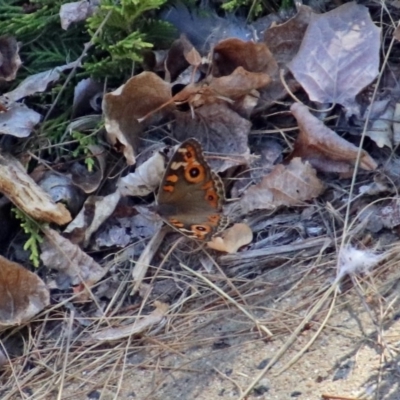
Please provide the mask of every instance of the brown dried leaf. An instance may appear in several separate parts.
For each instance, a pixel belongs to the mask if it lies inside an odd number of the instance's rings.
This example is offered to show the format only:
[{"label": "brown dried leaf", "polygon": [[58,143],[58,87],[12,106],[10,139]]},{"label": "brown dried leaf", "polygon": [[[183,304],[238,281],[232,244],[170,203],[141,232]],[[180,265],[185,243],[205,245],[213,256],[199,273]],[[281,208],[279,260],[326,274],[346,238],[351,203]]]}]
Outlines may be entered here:
[{"label": "brown dried leaf", "polygon": [[195,67],[197,67],[201,64],[202,60],[202,59],[199,53],[189,40],[187,39],[185,35],[181,35],[180,39],[183,46],[183,54],[185,58],[189,64]]},{"label": "brown dried leaf", "polygon": [[355,112],[354,106],[355,96],[375,79],[379,72],[381,34],[381,29],[374,24],[367,8],[354,2],[350,2],[322,15],[313,14],[299,51],[294,59],[290,62],[289,67],[295,77],[308,94],[311,100],[323,103],[338,103]]},{"label": "brown dried leaf", "polygon": [[[171,101],[171,94],[170,85],[155,74],[151,72],[142,72],[142,73],[130,79],[127,83],[111,93],[105,94],[103,102],[103,110],[105,117],[105,125],[110,143],[117,149],[121,149],[129,165],[135,164],[135,150],[139,140],[139,136],[144,127],[148,126],[157,122],[171,109],[172,103],[161,109],[160,108]],[[148,117],[141,124],[138,120],[146,116]],[[156,109],[160,109],[153,113]]]},{"label": "brown dried leaf", "polygon": [[246,42],[235,38],[231,38],[222,41],[217,45],[215,46],[213,54],[213,75],[217,77],[221,76],[230,75],[236,68],[241,67],[250,72],[264,72],[271,76],[277,71],[277,64],[272,54],[265,43]]},{"label": "brown dried leaf", "polygon": [[15,79],[18,70],[22,63],[18,53],[19,51],[19,46],[17,41],[15,37],[6,35],[0,37],[0,80],[10,81]]},{"label": "brown dried leaf", "polygon": [[313,13],[311,8],[302,4],[297,14],[286,22],[278,25],[275,25],[266,30],[264,34],[264,41],[268,47],[280,67],[284,67],[289,62],[290,62],[297,53],[299,49],[310,20]]},{"label": "brown dried leaf", "polygon": [[84,282],[89,286],[93,285],[103,277],[108,270],[103,268],[77,246],[54,230],[46,227],[43,231],[46,235],[45,239],[41,245],[41,253],[40,258],[44,265],[48,267],[59,271],[70,278],[73,286]]},{"label": "brown dried leaf", "polygon": [[295,158],[287,165],[280,164],[276,166],[273,171],[262,180],[258,185],[254,185],[249,188],[241,199],[239,203],[244,214],[256,209],[272,209],[281,206],[294,206],[301,205],[306,201],[314,198],[320,195],[324,189],[323,185],[316,175],[316,171],[312,168],[308,162],[304,162],[299,158]]},{"label": "brown dried leaf", "polygon": [[249,226],[243,223],[238,223],[229,228],[222,232],[220,236],[216,237],[213,237],[211,241],[207,243],[207,246],[215,250],[223,252],[231,253],[235,253],[243,246],[248,244],[252,241],[253,235],[252,231]]},{"label": "brown dried leaf", "polygon": [[165,60],[166,80],[169,82],[174,82],[180,74],[188,68],[190,64],[184,55],[184,45],[182,39],[185,36],[181,36],[181,37],[173,42],[169,50]]},{"label": "brown dried leaf", "polygon": [[250,94],[258,100],[258,96],[253,93],[255,89],[263,88],[270,83],[269,75],[265,73],[249,72],[241,67],[239,67],[229,75],[217,78],[210,76],[207,80],[197,83],[193,83],[188,85],[174,96],[173,100],[176,104],[187,103],[193,108],[198,108],[204,105],[227,102],[234,107],[244,108],[243,101],[245,96]]},{"label": "brown dried leaf", "polygon": [[12,262],[1,256],[0,257],[0,326],[5,325],[16,325],[27,321],[49,304],[50,300],[49,292],[44,283],[37,275],[31,272],[19,264]]},{"label": "brown dried leaf", "polygon": [[[299,157],[310,162],[313,167],[321,171],[347,173],[352,171],[358,154],[358,148],[349,142],[339,136],[322,122],[311,114],[305,105],[298,103],[294,103],[291,107],[291,111],[298,123],[300,131],[299,135],[294,145],[294,149],[289,158]],[[377,164],[367,152],[363,150],[360,162],[360,167],[366,170],[373,170],[377,168]]]},{"label": "brown dried leaf", "polygon": [[210,81],[210,86],[217,94],[234,100],[242,97],[248,94],[255,89],[259,89],[269,84],[271,80],[268,74],[261,72],[250,72],[241,67],[237,67],[230,75],[217,78],[212,77]]},{"label": "brown dried leaf", "polygon": [[155,300],[154,304],[156,308],[153,312],[148,315],[143,317],[139,320],[137,320],[134,324],[123,326],[116,328],[109,328],[99,332],[92,335],[95,340],[104,341],[119,340],[122,338],[126,337],[140,333],[156,324],[160,324],[167,314],[169,309],[169,305]]},{"label": "brown dried leaf", "polygon": [[55,223],[59,225],[63,225],[71,221],[71,215],[64,205],[59,203],[55,204],[48,194],[42,190],[26,172],[24,168],[19,161],[9,155],[4,155],[0,154],[0,191],[4,194],[19,208],[34,219],[42,221],[51,222]]},{"label": "brown dried leaf", "polygon": [[203,146],[205,151],[223,154],[226,157],[215,157],[208,159],[212,167],[216,172],[223,171],[232,166],[240,165],[246,163],[250,152],[248,148],[248,136],[251,127],[251,123],[229,108],[226,104],[207,105],[195,110],[194,117],[189,113],[175,112],[176,119],[173,131],[174,137],[181,142],[191,137],[195,137]]}]

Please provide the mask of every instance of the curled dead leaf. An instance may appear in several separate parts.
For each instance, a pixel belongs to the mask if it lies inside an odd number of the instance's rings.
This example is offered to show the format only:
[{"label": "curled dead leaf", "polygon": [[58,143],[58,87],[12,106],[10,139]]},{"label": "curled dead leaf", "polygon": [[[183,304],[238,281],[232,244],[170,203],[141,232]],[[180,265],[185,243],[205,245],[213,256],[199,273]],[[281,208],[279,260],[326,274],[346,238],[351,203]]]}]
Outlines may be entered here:
[{"label": "curled dead leaf", "polygon": [[[144,127],[157,122],[170,111],[173,106],[171,102],[171,93],[170,84],[164,81],[157,75],[151,72],[144,72],[131,78],[127,83],[111,93],[107,93],[104,97],[102,105],[105,118],[105,126],[109,141],[115,148],[123,153],[129,165],[135,164],[135,154],[140,135]],[[142,123],[138,121],[146,116]]]},{"label": "curled dead leaf", "polygon": [[50,300],[49,292],[44,283],[38,276],[15,262],[12,262],[1,256],[0,257],[0,325],[6,326],[20,324],[27,321],[49,304]]},{"label": "curled dead leaf", "polygon": [[243,223],[238,223],[222,232],[220,236],[213,237],[211,241],[207,243],[207,246],[215,250],[223,252],[232,253],[236,253],[239,248],[250,243],[253,238],[253,234],[249,226]]},{"label": "curled dead leaf", "polygon": [[256,43],[249,41],[245,41],[235,38],[231,38],[222,41],[215,46],[213,53],[213,75],[217,77],[221,76],[230,75],[237,67],[241,67],[250,72],[263,72],[273,76],[277,69],[277,64],[272,54],[265,43]]},{"label": "curled dead leaf", "polygon": [[123,326],[116,328],[109,328],[99,332],[93,334],[93,339],[101,341],[107,341],[116,340],[143,332],[144,330],[153,326],[153,325],[160,324],[165,317],[169,309],[169,305],[155,300],[154,304],[156,308],[149,315],[145,316],[133,324],[127,326]]},{"label": "curled dead leaf", "polygon": [[[310,162],[313,167],[321,171],[346,173],[352,170],[357,158],[358,148],[338,135],[321,121],[312,115],[304,104],[294,103],[291,107],[291,111],[298,123],[300,131],[299,135],[294,145],[294,149],[289,158],[299,157]],[[363,149],[360,162],[360,167],[366,170],[373,170],[377,168],[377,163]]]}]

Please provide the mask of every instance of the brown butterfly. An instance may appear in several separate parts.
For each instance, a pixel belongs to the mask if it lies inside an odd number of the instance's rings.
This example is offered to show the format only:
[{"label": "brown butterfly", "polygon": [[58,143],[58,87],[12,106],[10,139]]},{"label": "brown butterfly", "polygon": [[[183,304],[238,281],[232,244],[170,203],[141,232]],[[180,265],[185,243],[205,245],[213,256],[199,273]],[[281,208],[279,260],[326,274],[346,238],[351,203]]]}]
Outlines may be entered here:
[{"label": "brown butterfly", "polygon": [[204,157],[200,143],[194,139],[188,139],[180,145],[170,160],[161,183],[158,194],[156,211],[167,223],[187,236],[194,239],[209,241],[213,235],[225,228],[228,222],[227,217],[222,214],[222,207],[225,197],[223,184],[219,176],[211,170]]}]

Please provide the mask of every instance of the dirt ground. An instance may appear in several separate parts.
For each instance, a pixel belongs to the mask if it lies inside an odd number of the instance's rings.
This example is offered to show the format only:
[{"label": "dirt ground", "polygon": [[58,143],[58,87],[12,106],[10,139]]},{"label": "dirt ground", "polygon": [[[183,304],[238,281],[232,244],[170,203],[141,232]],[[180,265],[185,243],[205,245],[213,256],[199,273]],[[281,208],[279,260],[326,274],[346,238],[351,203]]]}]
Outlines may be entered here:
[{"label": "dirt ground", "polygon": [[[275,333],[271,339],[267,339],[265,334],[260,334],[243,314],[228,303],[191,317],[189,325],[184,328],[177,322],[164,325],[157,335],[142,338],[139,343],[131,341],[115,344],[115,354],[122,354],[113,361],[113,368],[91,367],[89,363],[75,380],[66,380],[60,399],[122,399],[183,400],[238,399],[284,344],[305,315],[308,306],[314,305],[321,296],[317,286],[328,285],[334,269],[329,266],[323,271],[309,273],[298,279],[307,270],[293,271],[293,267],[272,269],[263,276],[264,288],[260,285],[244,300],[252,303],[249,308],[262,324],[275,315],[276,325],[267,327]],[[296,341],[255,386],[246,399],[265,399],[338,400],[361,399],[400,400],[400,362],[398,353],[400,342],[400,314],[398,310],[398,278],[395,266],[360,280],[358,289],[349,279],[342,286],[343,292],[336,298],[332,314],[316,341],[295,364],[284,371],[280,371],[310,340],[326,316],[333,296],[298,336]],[[98,358],[102,359],[101,350],[97,348]],[[42,398],[38,389],[37,395],[29,398]]]}]

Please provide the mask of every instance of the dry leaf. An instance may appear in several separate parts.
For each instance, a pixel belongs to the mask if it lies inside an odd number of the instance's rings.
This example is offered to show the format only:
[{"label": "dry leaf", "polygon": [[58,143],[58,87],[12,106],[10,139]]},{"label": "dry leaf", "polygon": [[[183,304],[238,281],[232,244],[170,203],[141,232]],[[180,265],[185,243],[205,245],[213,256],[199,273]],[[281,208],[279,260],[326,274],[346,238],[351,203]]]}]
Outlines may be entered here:
[{"label": "dry leaf", "polygon": [[145,244],[143,240],[154,236],[160,229],[163,224],[162,219],[151,210],[146,207],[137,206],[135,207],[118,205],[110,218],[102,224],[100,228],[93,237],[95,243],[97,248],[111,247],[113,248],[117,247],[124,248],[130,244],[135,243],[131,250],[131,256],[140,256],[144,249]]},{"label": "dry leaf", "polygon": [[264,137],[266,136],[258,138],[254,144],[255,151],[249,161],[249,162],[243,171],[236,175],[231,191],[231,195],[233,198],[240,197],[247,188],[252,184],[257,184],[268,174],[272,171],[275,166],[283,160],[283,147],[277,140]]},{"label": "dry leaf", "polygon": [[246,213],[256,209],[272,209],[281,206],[291,206],[302,205],[305,201],[310,200],[320,195],[324,190],[324,186],[317,176],[315,171],[308,162],[304,162],[299,158],[295,158],[287,165],[277,165],[272,172],[268,175],[257,185],[251,186],[240,200],[239,204],[243,212]]},{"label": "dry leaf", "polygon": [[185,36],[186,35],[181,35],[180,39],[182,44],[183,50],[183,54],[187,62],[191,65],[195,67],[197,67],[201,64],[202,60],[202,59],[199,53],[192,44]]},{"label": "dry leaf", "polygon": [[5,111],[0,113],[0,134],[5,134],[21,138],[28,137],[32,132],[34,128],[41,120],[41,115],[35,111],[30,109],[24,103],[12,103],[6,98],[2,96],[0,99],[0,103],[4,110]]},{"label": "dry leaf", "polygon": [[152,313],[148,315],[143,317],[139,320],[133,324],[119,327],[117,328],[109,328],[99,332],[92,335],[95,340],[104,341],[119,340],[126,337],[140,333],[149,328],[157,324],[160,324],[166,316],[168,312],[169,308],[168,304],[157,301],[155,301],[154,304],[156,308]]},{"label": "dry leaf", "polygon": [[218,94],[233,100],[237,99],[248,94],[253,90],[262,88],[269,84],[271,80],[267,73],[250,72],[241,67],[237,67],[230,75],[224,76],[218,78],[212,77],[210,81],[209,86]]},{"label": "dry leaf", "polygon": [[370,137],[380,148],[386,146],[392,149],[393,133],[392,126],[392,122],[394,119],[394,113],[395,109],[392,105],[388,105],[385,111],[377,117],[372,119],[372,124],[366,132],[366,136]]},{"label": "dry leaf", "polygon": [[239,67],[229,75],[217,78],[211,76],[207,79],[198,83],[192,83],[188,85],[174,96],[172,100],[177,104],[188,103],[192,109],[200,107],[204,105],[209,105],[217,103],[228,103],[235,107],[235,102],[238,101],[242,102],[244,97],[251,93],[258,101],[258,96],[253,94],[254,90],[264,87],[269,84],[271,80],[267,74],[263,73],[249,72],[241,67]]},{"label": "dry leaf", "polygon": [[41,246],[41,253],[40,258],[44,265],[49,268],[57,270],[70,278],[72,285],[77,285],[85,282],[89,287],[98,281],[106,274],[107,269],[103,268],[77,246],[54,230],[46,227],[43,231],[46,236]]},{"label": "dry leaf", "polygon": [[325,14],[313,14],[299,51],[295,58],[290,62],[289,67],[292,73],[308,94],[311,100],[322,103],[339,103],[354,112],[355,96],[375,79],[379,72],[381,31],[372,21],[368,9],[364,6],[351,2],[343,5]]},{"label": "dry leaf", "polygon": [[34,219],[42,221],[51,222],[55,223],[59,225],[63,225],[71,221],[71,215],[64,205],[59,203],[55,204],[48,194],[42,190],[26,172],[24,168],[19,161],[9,155],[2,155],[0,152],[0,191],[5,195],[19,208]]},{"label": "dry leaf", "polygon": [[276,61],[281,68],[287,65],[297,53],[299,49],[310,20],[313,13],[311,8],[305,5],[301,4],[297,14],[287,21],[281,24],[272,26],[264,32],[264,41],[273,55]]},{"label": "dry leaf", "polygon": [[186,70],[190,65],[184,55],[184,45],[183,40],[185,40],[185,36],[181,36],[181,37],[173,42],[166,56],[164,64],[165,68],[166,76],[166,81],[170,82],[174,82],[182,72]]},{"label": "dry leaf", "polygon": [[94,111],[99,113],[101,110],[101,102],[103,94],[103,85],[96,81],[91,78],[80,80],[74,88],[73,109],[72,114],[74,118],[85,115]]},{"label": "dry leaf", "polygon": [[[108,135],[108,139],[113,146],[122,151],[129,165],[135,164],[135,152],[139,140],[139,136],[143,128],[160,120],[163,116],[167,114],[173,105],[171,104],[161,109],[160,108],[171,100],[171,94],[170,85],[155,74],[151,72],[142,72],[142,73],[130,79],[127,83],[111,93],[105,94],[103,102],[103,110],[105,118],[105,125]],[[138,120],[147,116],[147,117],[141,124]],[[152,112],[158,109],[160,109],[156,112]]]},{"label": "dry leaf", "polygon": [[222,41],[215,46],[213,53],[213,67],[212,71],[214,76],[218,77],[223,76],[230,75],[236,68],[241,67],[250,72],[264,72],[271,76],[277,71],[277,65],[272,54],[265,43],[260,43],[248,42],[234,38],[230,38]]},{"label": "dry leaf", "polygon": [[248,148],[248,135],[250,131],[251,123],[229,108],[226,104],[207,105],[195,110],[194,119],[190,113],[175,112],[176,121],[173,128],[174,137],[181,142],[191,137],[195,137],[203,146],[205,151],[223,154],[226,157],[215,157],[208,159],[209,163],[216,172],[220,172],[232,166],[246,164],[250,152]]},{"label": "dry leaf", "polygon": [[77,22],[84,21],[93,14],[96,10],[97,6],[92,4],[86,0],[81,1],[68,3],[61,5],[59,15],[60,15],[61,25],[62,29],[67,30],[71,24]]},{"label": "dry leaf", "polygon": [[137,168],[134,173],[131,173],[120,179],[117,184],[118,189],[123,196],[145,196],[156,190],[159,186],[165,170],[165,158],[157,151],[155,154]]},{"label": "dry leaf", "polygon": [[121,196],[118,191],[107,196],[92,196],[88,197],[79,213],[63,232],[68,233],[68,237],[72,240],[74,244],[81,244],[85,247],[87,247],[92,234],[97,231],[101,224],[114,212],[115,208],[119,201]]},{"label": "dry leaf", "polygon": [[[68,209],[72,214],[76,214],[81,208],[85,198],[81,190],[72,183],[71,178],[63,174],[50,170],[51,171],[46,171],[42,174],[38,183],[40,187],[48,194],[55,203],[61,203],[68,207]],[[40,173],[40,166],[32,172],[31,177],[33,178]]]},{"label": "dry leaf", "polygon": [[232,253],[236,253],[238,249],[245,245],[249,244],[253,238],[253,234],[249,226],[243,223],[238,223],[222,232],[220,236],[213,237],[211,241],[207,243],[207,246],[215,250],[223,252]]},{"label": "dry leaf", "polygon": [[6,35],[0,37],[0,80],[10,81],[15,79],[18,69],[22,65],[21,60],[18,53],[19,51],[19,46],[17,41],[15,37]]},{"label": "dry leaf", "polygon": [[30,76],[20,83],[17,88],[12,91],[5,94],[4,96],[8,98],[11,102],[15,102],[21,99],[36,93],[44,92],[49,84],[59,79],[61,72],[66,71],[64,70],[72,69],[79,66],[80,62],[78,60],[52,69],[36,74]]},{"label": "dry leaf", "polygon": [[[312,166],[321,171],[347,173],[352,170],[356,160],[358,152],[358,148],[338,135],[310,113],[308,109],[305,105],[298,103],[294,103],[291,107],[291,111],[298,123],[300,131],[299,135],[294,145],[294,149],[289,158],[300,157],[304,160],[308,160]],[[367,152],[363,150],[360,162],[360,167],[366,170],[373,170],[377,168],[376,162],[371,158]]]},{"label": "dry leaf", "polygon": [[49,292],[44,283],[38,276],[15,262],[12,262],[1,256],[0,257],[0,325],[16,325],[27,321],[39,312],[50,303],[50,299]]}]

